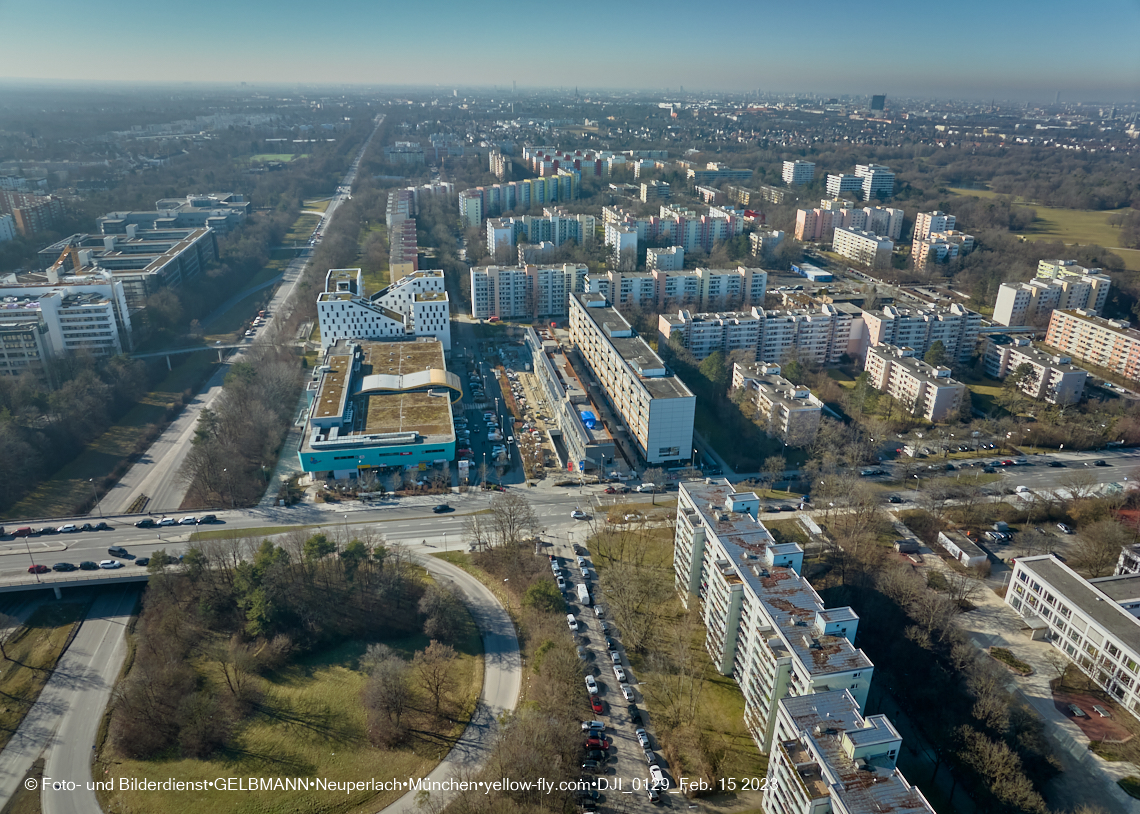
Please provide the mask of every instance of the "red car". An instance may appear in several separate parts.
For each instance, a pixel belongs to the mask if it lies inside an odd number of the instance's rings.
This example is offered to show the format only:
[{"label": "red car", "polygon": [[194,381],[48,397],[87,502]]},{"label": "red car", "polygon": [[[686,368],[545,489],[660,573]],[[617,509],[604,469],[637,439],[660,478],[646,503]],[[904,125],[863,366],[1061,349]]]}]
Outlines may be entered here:
[{"label": "red car", "polygon": [[602,700],[596,695],[590,695],[590,703],[594,712],[599,714],[603,713],[604,709]]},{"label": "red car", "polygon": [[587,749],[599,749],[603,750],[608,749],[608,744],[604,738],[595,737],[587,738],[585,745]]},{"label": "red car", "polygon": [[1002,467],[1003,466],[1013,466],[1015,461],[1011,460],[1006,460],[1001,462]]},{"label": "red car", "polygon": [[39,574],[48,573],[52,570],[49,567],[41,564],[37,564],[29,567],[27,572],[33,574]]}]

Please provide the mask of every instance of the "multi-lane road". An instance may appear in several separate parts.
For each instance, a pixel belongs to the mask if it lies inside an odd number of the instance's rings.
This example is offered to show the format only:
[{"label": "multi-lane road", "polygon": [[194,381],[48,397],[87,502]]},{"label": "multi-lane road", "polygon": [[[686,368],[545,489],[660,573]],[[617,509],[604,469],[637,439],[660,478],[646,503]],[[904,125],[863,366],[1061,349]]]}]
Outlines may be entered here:
[{"label": "multi-lane road", "polygon": [[[147,499],[145,509],[151,512],[176,511],[186,496],[187,484],[180,479],[179,471],[190,448],[199,415],[220,396],[228,366],[242,359],[243,351],[239,349],[214,374],[203,389],[150,447],[145,454],[101,499],[91,515],[108,515],[128,512],[144,495]],[[267,323],[261,330],[262,335],[271,335],[274,317],[288,304],[309,262],[308,257],[291,260],[284,273],[282,285],[277,288],[267,308],[269,312]],[[362,158],[384,118],[382,114],[376,118],[374,128],[355,156],[325,213],[324,224],[330,222],[340,205],[349,198]]]}]

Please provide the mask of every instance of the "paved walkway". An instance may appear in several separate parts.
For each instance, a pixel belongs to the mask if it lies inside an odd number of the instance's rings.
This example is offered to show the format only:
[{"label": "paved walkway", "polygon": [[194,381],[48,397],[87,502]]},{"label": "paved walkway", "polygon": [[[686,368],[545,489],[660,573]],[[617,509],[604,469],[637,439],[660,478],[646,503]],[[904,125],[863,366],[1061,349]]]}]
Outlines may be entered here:
[{"label": "paved walkway", "polygon": [[[485,672],[483,687],[474,715],[457,743],[443,760],[425,779],[430,783],[443,782],[450,778],[468,775],[479,768],[489,756],[498,732],[498,720],[503,713],[513,711],[518,702],[522,670],[518,642],[514,626],[507,612],[486,586],[458,567],[434,557],[424,557],[421,564],[438,580],[450,583],[461,592],[483,639]],[[424,811],[417,803],[417,792],[410,791],[396,801],[381,810],[381,814],[413,814]],[[431,795],[431,803],[446,804],[453,795],[442,791]]]}]

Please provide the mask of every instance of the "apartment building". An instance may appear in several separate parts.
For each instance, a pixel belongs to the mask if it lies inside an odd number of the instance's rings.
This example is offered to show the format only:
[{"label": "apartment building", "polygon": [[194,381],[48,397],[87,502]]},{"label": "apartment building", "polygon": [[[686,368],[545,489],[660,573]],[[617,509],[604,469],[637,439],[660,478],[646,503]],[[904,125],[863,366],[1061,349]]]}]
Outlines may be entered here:
[{"label": "apartment building", "polygon": [[855,175],[862,179],[861,189],[863,199],[868,201],[877,198],[888,198],[893,196],[895,177],[894,173],[887,167],[881,165],[870,164],[866,165],[856,165]]},{"label": "apartment building", "polygon": [[425,163],[423,150],[420,143],[396,141],[392,146],[384,147],[383,151],[385,159],[389,163],[405,165],[421,165]]},{"label": "apartment building", "polygon": [[864,717],[854,696],[844,688],[805,696],[782,698],[778,704],[775,733],[767,771],[768,786],[762,801],[763,814],[883,814],[934,814],[934,809],[917,787],[908,782],[896,765],[902,749],[902,737],[887,717],[881,714]]},{"label": "apartment building", "polygon": [[64,204],[62,199],[56,196],[0,189],[0,213],[11,215],[16,231],[23,237],[34,237],[52,229],[64,214]]},{"label": "apartment building", "polygon": [[489,171],[502,181],[511,171],[512,163],[511,157],[505,155],[495,148],[489,151]]},{"label": "apartment building", "polygon": [[656,301],[657,276],[653,271],[637,272],[627,272],[610,270],[602,281],[608,284],[592,290],[602,293],[616,306],[635,306],[645,308],[654,308]]},{"label": "apartment building", "polygon": [[719,205],[724,203],[728,200],[726,193],[714,187],[702,186],[695,186],[695,193],[705,205]]},{"label": "apartment building", "polygon": [[814,180],[815,164],[811,162],[797,160],[795,161],[784,161],[782,168],[782,179],[787,186],[798,186],[810,184]]},{"label": "apartment building", "polygon": [[1079,265],[1074,261],[1068,260],[1052,259],[1054,260],[1040,260],[1036,277],[1042,279],[1060,280],[1068,278],[1079,278],[1087,276],[1103,275],[1103,269],[1097,268],[1086,268]]},{"label": "apartment building", "polygon": [[891,396],[913,414],[932,422],[944,421],[957,416],[964,399],[968,398],[966,386],[952,379],[950,368],[933,366],[922,360],[913,348],[890,345],[879,345],[868,350],[865,366],[872,387]]},{"label": "apartment building", "polygon": [[620,257],[627,251],[636,251],[642,243],[658,241],[680,246],[688,253],[698,250],[710,252],[716,243],[725,241],[743,233],[744,221],[742,212],[728,207],[709,207],[706,214],[674,206],[662,205],[658,216],[636,216],[618,207],[603,207],[603,217],[606,243],[615,257]]},{"label": "apartment building", "polygon": [[506,248],[517,246],[520,237],[532,244],[548,242],[557,247],[569,242],[584,244],[592,242],[596,226],[596,219],[591,215],[570,215],[557,208],[546,208],[543,216],[524,216],[486,220],[486,239],[488,251],[491,255]]},{"label": "apartment building", "polygon": [[389,193],[386,204],[385,221],[386,226],[389,230],[397,223],[415,217],[415,195],[411,188],[403,188]]},{"label": "apartment building", "polygon": [[684,309],[659,316],[658,331],[662,341],[678,341],[699,360],[718,350],[726,354],[738,350],[755,351],[755,359],[780,363],[792,356],[821,365],[836,365],[843,356],[861,345],[859,334],[863,326],[859,317],[861,310],[846,303],[825,304],[817,310],[798,309],[766,310],[755,306],[748,312],[712,313],[692,313]]},{"label": "apartment building", "polygon": [[683,305],[694,307],[702,311],[763,304],[767,289],[767,273],[764,269],[740,267],[733,269],[718,269],[702,268],[672,271],[654,269],[656,305],[660,310]]},{"label": "apartment building", "polygon": [[719,673],[734,678],[745,698],[745,722],[760,750],[771,754],[780,699],[847,689],[858,704],[865,704],[874,668],[863,652],[853,646],[860,619],[850,607],[828,609],[809,583],[800,576],[804,552],[796,543],[778,544],[758,518],[759,500],[753,492],[737,492],[727,479],[680,483],[674,542],[675,587],[686,607],[697,601],[707,631],[705,647]]},{"label": "apartment building", "polygon": [[780,230],[762,230],[751,233],[749,237],[750,241],[751,253],[753,257],[771,257],[784,238],[786,233]]},{"label": "apartment building", "polygon": [[727,185],[726,190],[728,200],[741,206],[748,207],[758,204],[763,201],[779,204],[784,203],[788,194],[787,190],[767,185],[755,185],[751,188],[734,185]]},{"label": "apartment building", "polygon": [[415,218],[404,218],[394,222],[388,233],[389,243],[389,267],[390,279],[395,281],[418,270],[419,259],[417,227]]},{"label": "apartment building", "polygon": [[1053,310],[1044,343],[1073,358],[1093,364],[1130,379],[1140,379],[1140,331],[1130,328],[1128,322],[1120,320],[1110,320],[1097,317],[1091,310]]},{"label": "apartment building", "polygon": [[688,180],[695,185],[718,184],[727,181],[749,181],[753,175],[753,170],[749,169],[731,168],[724,164],[716,162],[708,162],[704,169],[690,167],[686,173]]},{"label": "apartment building", "polygon": [[734,391],[742,389],[749,393],[756,408],[756,418],[762,418],[769,435],[779,438],[790,447],[803,447],[813,443],[817,434],[822,413],[822,401],[813,395],[807,387],[795,385],[781,375],[780,365],[765,362],[745,365],[734,363],[732,374],[732,387]]},{"label": "apartment building", "polygon": [[646,255],[646,271],[680,271],[684,269],[684,248],[680,246],[671,246],[658,248],[647,248]]},{"label": "apartment building", "polygon": [[914,268],[918,271],[928,271],[933,264],[947,262],[961,255],[969,253],[974,248],[974,236],[956,231],[932,232],[926,239],[915,242],[911,251]]},{"label": "apartment building", "polygon": [[875,234],[883,236],[895,242],[900,241],[905,214],[903,209],[875,206],[862,208],[866,218],[865,229]]},{"label": "apartment building", "polygon": [[643,182],[640,187],[640,198],[642,202],[650,203],[654,202],[667,201],[671,199],[671,192],[670,185],[665,182],[657,180],[653,180],[648,182]]},{"label": "apartment building", "polygon": [[848,228],[836,228],[832,239],[833,249],[836,253],[856,263],[872,268],[883,268],[889,265],[894,246],[892,241],[868,231]]},{"label": "apartment building", "polygon": [[509,211],[576,199],[578,195],[581,173],[577,170],[560,169],[552,176],[527,179],[465,190],[459,193],[460,216],[468,226],[479,226],[485,217],[495,217]]},{"label": "apartment building", "polygon": [[451,351],[449,302],[442,270],[426,270],[412,272],[370,296],[364,294],[361,269],[330,269],[326,275],[325,290],[318,295],[317,308],[322,348],[326,351],[340,340],[405,340],[417,337],[430,337],[439,341],[446,353]]},{"label": "apartment building", "polygon": [[559,266],[528,265],[513,267],[494,266],[472,267],[470,273],[472,304],[472,317],[479,319],[533,319],[544,316],[567,316],[568,298],[572,292],[584,292],[588,270],[585,265],[563,264]]},{"label": "apartment building", "polygon": [[129,223],[143,230],[211,228],[220,236],[225,236],[238,227],[253,211],[252,202],[246,195],[238,193],[215,192],[191,194],[181,198],[167,198],[156,201],[154,210],[148,210],[111,212],[97,219],[98,230],[103,234],[125,234]]},{"label": "apartment building", "polygon": [[1004,600],[1034,627],[1044,625],[1048,633],[1047,640],[1070,659],[1100,687],[1112,696],[1134,717],[1140,718],[1140,611],[1140,575],[1128,574],[1086,580],[1051,554],[1017,558]]},{"label": "apartment building", "polygon": [[695,397],[680,379],[669,373],[664,364],[643,339],[637,336],[631,325],[602,295],[593,293],[575,293],[570,296],[570,339],[616,414],[620,417],[640,454],[648,464],[688,461],[691,457]]},{"label": "apartment building", "polygon": [[1054,404],[1073,404],[1079,402],[1084,392],[1088,372],[1073,365],[1069,356],[1049,353],[1033,347],[1029,339],[1021,337],[1015,339],[1005,335],[998,334],[987,337],[983,358],[986,372],[995,378],[1002,379],[1027,364],[1032,369],[1032,373],[1020,380],[1019,390],[1032,398]]},{"label": "apartment building", "polygon": [[[603,472],[613,464],[617,449],[612,435],[601,419],[602,413],[592,399],[580,375],[566,355],[555,342],[543,341],[532,327],[525,330],[525,346],[530,352],[534,372],[549,406],[556,426],[548,430],[552,437],[561,440],[566,452],[566,460],[559,460],[560,468],[566,468],[567,462],[573,462],[576,471],[584,464],[581,471]],[[555,453],[561,458],[559,446],[556,442]]]},{"label": "apartment building", "polygon": [[0,242],[12,240],[16,237],[17,232],[14,217],[10,214],[0,214]]},{"label": "apartment building", "polygon": [[21,376],[46,379],[49,368],[43,363],[51,354],[45,343],[44,332],[40,323],[34,319],[21,322],[8,322],[0,321],[0,376],[15,377]]},{"label": "apartment building", "polygon": [[916,215],[912,241],[917,242],[925,240],[932,234],[951,231],[956,228],[956,217],[936,210],[929,212],[921,212]]},{"label": "apartment building", "polygon": [[849,174],[828,174],[826,177],[826,190],[829,195],[835,197],[844,193],[861,191],[863,184],[863,178],[857,175]]},{"label": "apartment building", "polygon": [[820,207],[809,210],[805,209],[798,209],[795,234],[797,240],[809,242],[832,242],[835,228],[849,228],[862,230],[866,224],[866,213],[861,209],[856,209],[847,201],[823,200]]},{"label": "apartment building", "polygon": [[982,323],[982,315],[956,303],[948,307],[910,308],[887,306],[882,309],[861,312],[867,330],[862,334],[866,343],[857,355],[863,355],[867,347],[882,344],[913,348],[921,357],[935,340],[941,340],[951,359],[967,363],[973,355]]},{"label": "apartment building", "polygon": [[993,318],[998,325],[1012,326],[1045,324],[1053,310],[1082,310],[1100,312],[1107,302],[1112,278],[1102,274],[1080,275],[1040,278],[1023,283],[1003,283],[999,288]]}]

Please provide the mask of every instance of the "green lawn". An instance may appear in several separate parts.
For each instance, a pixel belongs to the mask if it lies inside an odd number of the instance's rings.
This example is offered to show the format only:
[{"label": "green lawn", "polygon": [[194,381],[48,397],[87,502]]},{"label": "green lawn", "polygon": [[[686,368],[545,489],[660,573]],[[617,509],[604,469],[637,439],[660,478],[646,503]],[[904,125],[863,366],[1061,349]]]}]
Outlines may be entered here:
[{"label": "green lawn", "polygon": [[1099,211],[1056,208],[1025,204],[1017,204],[1035,209],[1038,217],[1022,235],[1031,239],[1043,239],[1062,240],[1069,243],[1093,243],[1108,247],[1116,246],[1119,242],[1119,227],[1109,225],[1108,220],[1110,216],[1127,210],[1107,210]]},{"label": "green lawn", "polygon": [[303,158],[307,158],[309,154],[266,153],[268,154],[256,154],[250,157],[249,161],[253,163],[272,162],[290,162],[297,159]]},{"label": "green lawn", "polygon": [[979,377],[964,374],[955,377],[967,386],[971,393],[973,403],[976,408],[987,414],[996,410],[1000,412],[1005,412],[996,402],[997,397],[1002,393],[1002,386],[1000,381],[983,376]]},{"label": "green lawn", "polygon": [[969,196],[988,199],[1002,197],[1001,194],[989,189],[971,189],[956,187],[951,187],[946,190],[954,195]]},{"label": "green lawn", "polygon": [[356,264],[361,268],[364,280],[365,293],[371,294],[388,285],[390,280],[390,275],[386,257],[379,267],[372,267],[367,261],[364,255],[364,246],[373,234],[386,234],[386,226],[382,223],[375,223],[362,230],[359,236],[359,249]]},{"label": "green lawn", "polygon": [[313,231],[321,220],[321,216],[302,213],[294,223],[281,242],[286,245],[296,242],[303,243],[307,243],[311,236]]},{"label": "green lawn", "polygon": [[308,201],[303,202],[303,209],[313,211],[325,212],[333,199],[329,198],[328,199],[324,199]]},{"label": "green lawn", "polygon": [[842,370],[834,368],[828,368],[826,372],[829,378],[833,379],[843,387],[852,389],[856,386],[856,381],[854,377]]},{"label": "green lawn", "polygon": [[[304,659],[267,678],[262,686],[266,696],[258,714],[240,728],[231,748],[207,760],[180,759],[130,760],[115,757],[109,773],[120,777],[175,778],[186,781],[205,781],[220,777],[306,777],[342,782],[426,776],[457,740],[472,712],[482,688],[483,664],[480,636],[469,618],[468,635],[455,646],[461,657],[453,669],[460,689],[452,700],[454,724],[446,732],[433,732],[427,725],[427,698],[417,696],[409,717],[414,732],[409,745],[388,751],[371,746],[367,738],[366,715],[359,699],[367,677],[355,668],[366,647],[364,642],[352,641]],[[377,794],[364,790],[350,792],[312,789],[293,792],[269,791],[226,793],[212,789],[199,792],[117,792],[101,795],[104,810],[187,814],[208,810],[215,814],[289,814],[300,811],[334,814],[379,810],[405,793],[404,789]],[[429,643],[423,636],[387,639],[383,642],[407,657]]]},{"label": "green lawn", "polygon": [[793,542],[805,547],[810,541],[806,532],[798,521],[794,519],[785,519],[783,520],[764,520],[763,523],[778,543],[783,544]]},{"label": "green lawn", "polygon": [[216,363],[216,354],[208,348],[199,353],[190,353],[171,357],[174,367],[164,380],[145,396],[115,424],[110,427],[74,459],[5,513],[4,518],[54,517],[67,516],[92,496],[92,477],[98,482],[129,457],[149,426],[163,423],[167,409],[186,389],[195,390],[208,378]]}]

